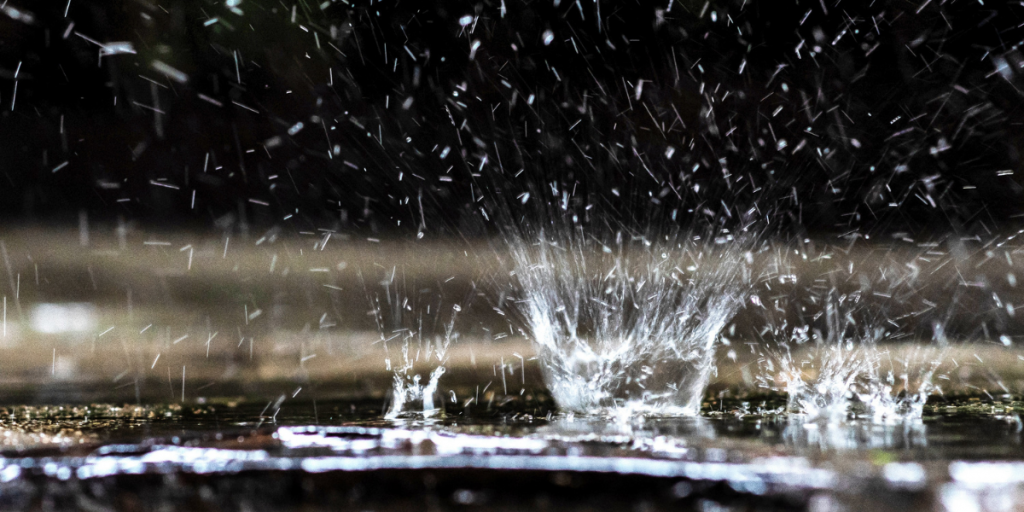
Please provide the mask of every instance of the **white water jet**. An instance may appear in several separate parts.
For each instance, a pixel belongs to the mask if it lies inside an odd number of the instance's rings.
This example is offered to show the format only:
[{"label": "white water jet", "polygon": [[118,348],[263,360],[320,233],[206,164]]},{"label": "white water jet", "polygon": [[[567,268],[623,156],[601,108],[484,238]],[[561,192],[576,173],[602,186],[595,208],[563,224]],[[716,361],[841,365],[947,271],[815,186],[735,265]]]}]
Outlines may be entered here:
[{"label": "white water jet", "polygon": [[894,357],[887,350],[874,359],[876,364],[870,377],[855,393],[874,423],[890,423],[922,419],[924,406],[930,394],[943,392],[941,388],[935,381],[936,373],[944,360],[946,350],[941,348],[928,347],[914,349],[908,353],[898,355]]},{"label": "white water jet", "polygon": [[[368,294],[368,298],[373,307],[372,311],[380,337],[379,341],[385,352],[385,366],[392,374],[392,396],[385,415],[386,419],[411,418],[429,418],[444,416],[443,402],[438,396],[440,380],[445,373],[451,345],[460,336],[455,330],[455,323],[462,306],[451,303],[451,313],[442,335],[431,335],[425,332],[423,311],[410,298],[399,293],[394,281],[395,273],[393,268],[387,278],[380,283],[385,287],[383,303],[379,294]],[[417,369],[430,368],[426,384]],[[393,360],[392,351],[397,345],[400,356]],[[439,303],[432,314],[441,314]]]},{"label": "white water jet", "polygon": [[390,419],[397,419],[411,414],[416,417],[432,418],[443,414],[443,410],[435,405],[434,397],[437,393],[440,378],[445,372],[444,366],[439,365],[432,370],[427,384],[421,384],[421,376],[417,374],[410,375],[408,371],[412,364],[394,372],[393,379],[393,397],[385,418]]},{"label": "white water jet", "polygon": [[786,357],[779,361],[781,369],[779,376],[788,395],[788,409],[792,412],[802,414],[807,422],[842,423],[852,414],[878,424],[907,422],[921,419],[928,395],[942,391],[933,379],[943,359],[940,350],[931,348],[915,349],[909,354],[893,354],[898,348],[885,347],[863,339],[858,342],[849,342],[831,346],[819,346],[797,359]]},{"label": "white water jet", "polygon": [[[697,238],[678,235],[647,238],[620,234],[606,244],[578,229],[553,234],[542,230],[536,236],[512,244],[512,255],[522,300],[516,301],[538,353],[547,386],[561,409],[584,414],[609,414],[623,419],[635,415],[697,415],[706,386],[715,369],[714,356],[720,333],[743,302],[744,281],[749,278],[748,260],[742,252],[713,246]],[[721,244],[733,244],[732,235],[717,238]]]},{"label": "white water jet", "polygon": [[[427,382],[423,385],[421,375],[413,372],[417,360],[416,356],[410,356],[410,343],[414,337],[411,331],[401,342],[401,364],[391,368],[393,373],[393,397],[385,417],[391,419],[409,416],[427,418],[442,416],[444,412],[443,407],[439,407],[440,400],[435,401],[439,387],[440,379],[446,371],[445,366],[448,361],[448,350],[457,335],[453,330],[458,311],[457,305],[453,310],[450,321],[446,326],[444,336],[434,338],[432,346],[426,347],[425,361],[434,364]],[[387,359],[387,365],[391,366],[391,360]],[[388,341],[383,339],[386,349]],[[420,354],[425,353],[421,349]]]},{"label": "white water jet", "polygon": [[[855,416],[868,419],[877,424],[920,420],[929,394],[942,391],[932,380],[946,353],[942,347],[924,347],[902,352],[897,346],[882,343],[893,336],[883,307],[878,315],[863,314],[868,310],[859,293],[841,294],[833,285],[817,302],[823,303],[823,309],[814,318],[823,316],[824,324],[821,329],[812,329],[811,324],[793,328],[784,321],[778,320],[766,309],[767,327],[763,332],[769,338],[760,362],[762,372],[761,387],[785,391],[788,397],[787,409],[792,413],[802,415],[805,423],[840,424]],[[946,342],[940,335],[937,343],[944,346]]]}]

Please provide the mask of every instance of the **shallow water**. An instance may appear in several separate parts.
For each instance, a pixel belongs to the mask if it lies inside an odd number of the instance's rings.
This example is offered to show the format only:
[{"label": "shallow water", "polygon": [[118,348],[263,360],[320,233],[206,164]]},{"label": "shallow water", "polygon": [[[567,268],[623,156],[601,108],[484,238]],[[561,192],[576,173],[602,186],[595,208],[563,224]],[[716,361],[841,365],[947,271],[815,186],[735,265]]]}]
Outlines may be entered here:
[{"label": "shallow water", "polygon": [[482,507],[492,509],[572,505],[577,510],[687,507],[699,510],[801,510],[839,505],[894,510],[911,503],[927,508],[957,510],[966,502],[997,511],[1001,500],[1024,489],[1024,464],[1018,463],[1022,449],[1020,401],[970,398],[931,401],[921,422],[879,425],[853,418],[842,424],[804,423],[800,417],[775,413],[784,401],[779,396],[705,402],[700,418],[655,418],[617,422],[608,419],[536,414],[549,403],[544,397],[517,397],[499,407],[449,408],[442,419],[382,421],[382,404],[375,400],[270,403],[218,401],[189,406],[13,406],[1,410],[0,504],[5,508],[47,508],[50,504],[95,505],[102,509],[155,509],[158,502],[172,509],[223,508],[242,510],[366,507],[382,509]]}]

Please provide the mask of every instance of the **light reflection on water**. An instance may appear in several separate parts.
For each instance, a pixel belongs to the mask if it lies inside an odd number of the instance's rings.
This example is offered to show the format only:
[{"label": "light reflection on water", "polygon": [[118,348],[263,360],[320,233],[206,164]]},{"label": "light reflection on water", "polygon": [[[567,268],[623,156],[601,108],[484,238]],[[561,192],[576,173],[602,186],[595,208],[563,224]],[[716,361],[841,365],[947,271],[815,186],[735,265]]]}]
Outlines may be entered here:
[{"label": "light reflection on water", "polygon": [[[379,417],[336,421],[333,426],[312,426],[301,416],[278,415],[277,422],[213,421],[201,415],[203,424],[180,418],[151,423],[149,430],[117,441],[99,439],[92,445],[70,450],[65,446],[37,452],[9,449],[0,460],[0,487],[32,485],[40,479],[87,482],[114,476],[188,474],[211,476],[295,472],[314,474],[399,470],[434,471],[457,469],[635,475],[639,477],[679,479],[688,482],[718,482],[739,493],[756,496],[800,495],[816,506],[852,504],[849,497],[871,491],[882,497],[900,493],[927,496],[948,510],[1003,510],[1004,495],[1015,496],[1024,485],[1024,464],[991,461],[1014,458],[1021,448],[1019,426],[1012,415],[969,415],[927,416],[922,420],[882,425],[854,417],[841,422],[816,422],[788,414],[709,413],[702,417],[661,417],[614,419],[566,414],[517,422],[508,416],[474,419],[451,413],[441,419],[381,421]],[[239,421],[249,413],[239,410]]]},{"label": "light reflection on water", "polygon": [[[60,480],[86,480],[121,475],[162,474],[237,474],[244,471],[303,471],[311,473],[409,469],[472,468],[494,470],[520,470],[613,473],[727,483],[736,492],[759,495],[789,492],[841,492],[881,485],[892,492],[919,491],[943,477],[915,462],[890,462],[874,465],[855,456],[852,461],[824,465],[808,457],[716,439],[713,422],[701,419],[678,421],[657,420],[648,425],[605,425],[574,419],[556,421],[520,438],[458,433],[458,427],[385,428],[369,427],[279,427],[259,446],[248,449],[228,448],[225,443],[199,443],[119,445],[114,449],[99,449],[86,456],[14,457],[3,459],[0,478],[7,483],[36,474]],[[853,443],[864,429],[829,426],[830,437],[784,435],[787,447],[873,448],[898,446],[909,431],[924,436],[924,429],[879,427],[890,432]],[[970,477],[971,468],[956,463],[950,468],[955,482],[978,483]],[[1024,481],[1024,468],[1004,468],[1005,482]],[[842,439],[837,445],[829,445],[825,439]]]},{"label": "light reflection on water", "polygon": [[927,426],[919,420],[895,424],[880,424],[869,421],[857,420],[841,423],[819,422],[802,422],[800,417],[789,419],[781,434],[783,442],[789,447],[796,449],[817,449],[823,451],[898,449],[923,448],[927,447]]}]

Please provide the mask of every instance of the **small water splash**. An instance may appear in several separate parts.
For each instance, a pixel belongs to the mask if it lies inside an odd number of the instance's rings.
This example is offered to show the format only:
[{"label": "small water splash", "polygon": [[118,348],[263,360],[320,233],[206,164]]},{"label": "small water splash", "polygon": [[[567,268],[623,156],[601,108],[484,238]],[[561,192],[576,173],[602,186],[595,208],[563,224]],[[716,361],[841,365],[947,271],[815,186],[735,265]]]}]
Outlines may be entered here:
[{"label": "small water splash", "polygon": [[561,409],[586,414],[608,414],[623,419],[638,415],[697,415],[705,388],[714,370],[714,354],[720,333],[743,302],[744,282],[749,282],[748,255],[734,249],[735,240],[727,231],[716,239],[717,247],[696,236],[677,235],[657,237],[631,236],[620,232],[605,242],[577,228],[554,232],[541,230],[534,236],[515,240],[511,249],[522,300],[516,303],[537,349],[548,388]]},{"label": "small water splash", "polygon": [[848,415],[855,388],[860,380],[866,375],[871,365],[867,358],[869,351],[853,346],[853,341],[829,346],[816,346],[812,353],[800,358],[794,358],[789,352],[779,361],[782,368],[780,374],[785,384],[785,390],[788,396],[787,409],[792,413],[803,414],[808,422],[821,421],[833,424],[843,422]]},{"label": "small water splash", "polygon": [[943,391],[935,381],[936,373],[944,360],[944,349],[929,347],[917,347],[908,352],[892,353],[900,349],[880,346],[876,341],[861,339],[858,346],[850,341],[830,346],[817,346],[799,359],[783,358],[780,365],[783,369],[780,373],[789,397],[788,409],[792,412],[802,414],[807,422],[842,423],[852,415],[868,419],[875,424],[887,424],[918,421],[922,418],[924,406],[929,396]]},{"label": "small water splash", "polygon": [[[395,281],[396,270],[392,269],[380,283],[383,287],[383,300],[380,293],[368,293],[368,298],[373,307],[372,311],[380,337],[379,341],[385,352],[385,364],[388,371],[392,372],[392,397],[385,415],[387,419],[409,418],[414,419],[443,417],[444,411],[439,393],[440,378],[445,374],[451,346],[460,335],[454,329],[461,308],[460,304],[450,304],[450,315],[444,325],[443,335],[431,335],[425,331],[432,321],[425,326],[425,316],[441,314],[442,301],[439,296],[436,304],[421,309],[412,298],[401,293]],[[430,368],[428,380],[424,383],[421,373],[416,371],[417,366]],[[399,349],[400,358],[392,360],[392,351],[396,345]]]},{"label": "small water splash", "polygon": [[[438,365],[430,374],[429,381],[425,384],[421,384],[421,377],[418,373],[410,376],[409,371],[412,367],[411,363],[394,372],[393,381],[393,396],[391,404],[385,416],[388,419],[395,419],[405,417],[410,414],[420,415],[424,418],[430,418],[438,416],[444,411],[437,407],[434,399],[438,389],[440,378],[445,372],[444,366]],[[422,405],[419,407],[415,407],[417,403]]]},{"label": "small water splash", "polygon": [[[762,332],[764,350],[759,362],[762,372],[761,387],[783,391],[788,395],[787,409],[792,413],[801,415],[805,424],[836,425],[856,417],[867,419],[875,425],[920,421],[928,395],[942,392],[934,379],[945,358],[947,342],[940,322],[934,326],[935,345],[902,349],[885,341],[900,338],[898,326],[891,318],[892,307],[884,301],[868,300],[865,296],[889,298],[901,296],[901,288],[913,287],[913,278],[885,268],[879,282],[870,282],[857,273],[858,288],[846,294],[834,280],[829,287],[823,280],[815,285],[823,289],[820,293],[812,292],[806,302],[817,306],[817,311],[807,312],[810,322],[792,327],[784,315],[777,315],[775,311],[785,311],[777,302],[772,308],[763,308],[767,326]],[[829,274],[833,280],[840,279],[843,271],[834,269]],[[851,263],[848,273],[853,274]]]},{"label": "small water splash", "polygon": [[857,392],[857,397],[863,405],[875,424],[892,423],[921,420],[925,404],[930,394],[942,394],[942,388],[935,381],[938,372],[946,357],[946,349],[941,347],[916,347],[908,353],[899,354],[895,357],[887,350],[876,357],[877,364],[871,377]]},{"label": "small water splash", "polygon": [[440,379],[446,372],[445,365],[448,360],[448,351],[457,335],[453,330],[459,310],[458,306],[454,306],[443,337],[436,337],[431,347],[426,348],[427,354],[425,359],[429,362],[433,358],[434,366],[429,375],[429,379],[424,385],[420,374],[413,372],[417,357],[410,355],[410,343],[412,335],[405,336],[401,344],[402,364],[393,368],[393,399],[385,416],[388,420],[406,417],[427,418],[443,416],[444,410],[438,396]]}]

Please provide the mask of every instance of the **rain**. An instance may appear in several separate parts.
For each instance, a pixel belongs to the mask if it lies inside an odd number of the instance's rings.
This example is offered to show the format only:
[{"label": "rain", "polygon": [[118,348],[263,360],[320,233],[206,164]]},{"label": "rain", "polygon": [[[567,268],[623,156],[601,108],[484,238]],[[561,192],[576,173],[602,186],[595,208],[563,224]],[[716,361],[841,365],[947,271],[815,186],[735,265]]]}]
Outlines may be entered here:
[{"label": "rain", "polygon": [[[393,509],[415,501],[437,508],[579,508],[595,499],[615,509],[890,509],[907,499],[921,510],[1009,510],[1021,499],[1024,374],[1022,291],[1024,187],[1021,182],[1024,6],[975,0],[662,0],[299,1],[233,0],[36,3],[12,0],[0,3],[0,326],[0,508],[124,508],[128,495],[172,509],[221,508]],[[150,474],[196,479],[198,490],[143,479]]]}]

